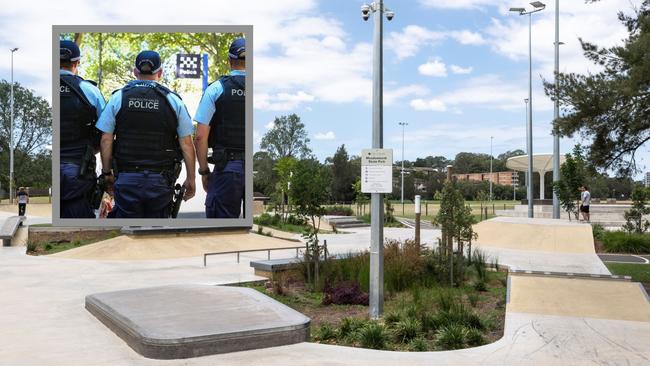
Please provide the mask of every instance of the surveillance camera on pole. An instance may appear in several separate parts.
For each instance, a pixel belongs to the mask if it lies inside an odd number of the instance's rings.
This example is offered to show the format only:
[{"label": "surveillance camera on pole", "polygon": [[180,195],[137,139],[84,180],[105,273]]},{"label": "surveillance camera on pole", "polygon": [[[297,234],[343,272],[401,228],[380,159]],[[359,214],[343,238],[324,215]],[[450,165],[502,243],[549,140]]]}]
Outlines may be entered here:
[{"label": "surveillance camera on pole", "polygon": [[385,13],[385,15],[388,21],[391,21],[393,18],[395,14],[393,11],[387,10]]},{"label": "surveillance camera on pole", "polygon": [[383,4],[380,4],[380,2],[374,2],[370,4],[363,4],[361,7],[362,20],[367,21],[369,18],[371,13],[377,12],[381,7],[382,9],[379,11],[383,12],[389,22],[394,18],[395,12],[387,8],[383,8]]},{"label": "surveillance camera on pole", "polygon": [[361,11],[363,20],[366,21],[369,19],[370,12],[371,10],[371,6],[367,4],[363,4],[361,7]]}]

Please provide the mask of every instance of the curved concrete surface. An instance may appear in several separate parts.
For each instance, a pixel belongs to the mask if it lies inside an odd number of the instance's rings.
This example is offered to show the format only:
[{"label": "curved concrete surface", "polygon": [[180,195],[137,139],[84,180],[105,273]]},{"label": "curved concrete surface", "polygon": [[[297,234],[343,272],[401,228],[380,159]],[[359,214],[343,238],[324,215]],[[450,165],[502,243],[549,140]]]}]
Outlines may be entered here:
[{"label": "curved concrete surface", "polygon": [[[215,258],[215,264],[203,269],[198,258],[119,262],[65,259],[58,257],[28,257],[18,248],[0,248],[0,276],[3,286],[0,308],[11,309],[0,314],[0,361],[10,365],[59,365],[82,364],[105,365],[296,365],[509,365],[645,365],[650,364],[650,322],[646,318],[650,303],[642,301],[643,292],[634,292],[633,283],[569,279],[551,279],[535,276],[511,280],[510,301],[507,305],[504,337],[497,342],[480,347],[456,351],[415,353],[380,351],[309,343],[189,359],[178,362],[149,360],[139,355],[84,310],[84,296],[91,293],[179,283],[225,283],[255,278],[246,260],[237,265],[231,258]],[[501,265],[517,265],[520,269],[544,270],[562,258],[562,268],[571,269],[570,261],[585,262],[574,268],[594,268],[590,261],[594,254],[583,254],[497,248],[496,244],[486,248],[492,253],[507,252],[516,254],[498,258]],[[369,246],[368,229],[348,234],[324,236],[333,242],[329,249],[334,254]],[[386,230],[386,237],[408,237],[413,231],[408,229]],[[609,309],[614,301],[633,310],[628,313],[617,307],[614,315]],[[264,258],[266,253],[252,253],[241,258],[252,259]],[[526,260],[532,257],[544,258],[545,263]],[[599,288],[602,283],[610,292],[604,293]],[[285,256],[292,256],[296,252],[286,251]],[[428,238],[439,234],[427,233]]]},{"label": "curved concrete surface", "polygon": [[169,259],[201,256],[205,253],[212,252],[244,250],[281,248],[296,245],[300,243],[246,232],[228,232],[228,233],[155,235],[139,236],[122,235],[117,237],[51,255],[51,257],[92,260],[142,260]]},{"label": "curved concrete surface", "polygon": [[475,224],[474,229],[478,235],[476,242],[479,246],[530,251],[562,253],[595,253],[591,225],[564,221],[560,220],[505,217],[500,217]]}]

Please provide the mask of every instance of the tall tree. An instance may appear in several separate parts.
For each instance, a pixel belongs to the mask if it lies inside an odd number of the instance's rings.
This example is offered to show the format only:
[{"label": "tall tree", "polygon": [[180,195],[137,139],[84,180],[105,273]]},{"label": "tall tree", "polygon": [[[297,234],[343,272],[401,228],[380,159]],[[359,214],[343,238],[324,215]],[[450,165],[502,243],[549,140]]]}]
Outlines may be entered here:
[{"label": "tall tree", "polygon": [[274,160],[278,160],[285,157],[306,158],[311,154],[311,150],[308,145],[310,140],[305,129],[305,125],[300,121],[300,117],[295,114],[291,114],[287,116],[276,117],[273,123],[273,126],[263,137],[260,144],[260,148],[267,151]]},{"label": "tall tree", "polygon": [[569,220],[573,215],[577,220],[578,214],[576,202],[580,199],[579,188],[584,185],[586,173],[585,168],[585,164],[580,146],[576,145],[573,150],[573,154],[566,154],[566,159],[560,169],[560,177],[559,181],[553,182],[553,188],[557,195],[561,206],[569,216]]},{"label": "tall tree", "polygon": [[571,73],[558,75],[558,88],[551,82],[544,83],[546,92],[553,100],[558,100],[565,114],[554,121],[554,130],[564,136],[571,136],[577,133],[591,141],[588,151],[588,161],[602,170],[614,169],[624,176],[636,171],[635,152],[650,139],[650,69],[650,0],[644,0],[640,8],[635,10],[633,17],[620,12],[617,17],[627,28],[629,35],[622,45],[608,48],[604,48],[580,39],[585,58],[602,67],[602,72],[586,75]]},{"label": "tall tree", "polygon": [[[17,184],[36,186],[43,188],[51,186],[51,176],[44,179],[41,175],[44,171],[32,171],[36,166],[41,167],[47,164],[50,158],[50,152],[48,147],[51,143],[52,130],[51,109],[49,104],[44,98],[37,96],[30,90],[23,87],[18,83],[14,83],[14,164],[15,180]],[[0,161],[3,167],[7,167],[9,163],[9,150],[11,121],[10,98],[11,83],[3,80],[0,83]],[[0,180],[3,187],[8,187],[9,179],[8,175],[2,174]],[[36,179],[37,175],[42,178]]]},{"label": "tall tree", "polygon": [[274,191],[277,180],[277,176],[274,170],[274,162],[267,152],[259,151],[253,155],[253,165],[254,175],[253,179],[254,191],[262,193],[267,196],[270,196]]},{"label": "tall tree", "polygon": [[332,178],[331,189],[332,195],[332,199],[336,201],[351,201],[355,198],[355,193],[352,186],[361,172],[354,170],[354,166],[350,160],[344,144],[337,148],[337,150],[334,156],[326,159],[327,163],[331,164]]},{"label": "tall tree", "polygon": [[424,158],[417,158],[413,165],[416,167],[424,167],[437,169],[440,171],[444,171],[447,165],[451,164],[452,161],[447,159],[443,156],[428,156]]}]

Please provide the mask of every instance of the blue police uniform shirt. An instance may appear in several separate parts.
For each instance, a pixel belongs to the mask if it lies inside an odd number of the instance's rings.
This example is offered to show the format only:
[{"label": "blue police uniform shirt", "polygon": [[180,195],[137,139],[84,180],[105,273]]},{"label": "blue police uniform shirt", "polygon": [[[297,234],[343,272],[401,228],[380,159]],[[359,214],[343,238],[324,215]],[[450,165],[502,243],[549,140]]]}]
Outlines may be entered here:
[{"label": "blue police uniform shirt", "polygon": [[[209,125],[212,118],[216,110],[215,104],[217,100],[223,93],[223,86],[220,80],[213,83],[206,89],[195,114],[194,119],[197,123]],[[229,161],[223,171],[239,172],[243,173],[243,166],[241,162],[237,161]],[[241,70],[231,70],[230,75],[245,75],[245,71]]]},{"label": "blue police uniform shirt", "polygon": [[[122,102],[122,90],[117,90],[110,98],[102,114],[97,122],[96,127],[103,132],[108,133],[114,133],[115,126],[116,122],[115,118],[121,108]],[[176,95],[170,92],[166,97],[177,116],[178,122],[177,133],[179,137],[185,137],[191,135],[194,129],[190,115],[181,99]],[[156,83],[155,81],[143,80],[132,80],[127,85],[138,83]]]},{"label": "blue police uniform shirt", "polygon": [[[80,84],[80,88],[90,103],[94,106],[96,110],[97,116],[99,118],[104,108],[106,103],[104,98],[100,91],[96,86],[89,82],[84,80]],[[71,71],[60,69],[60,75],[75,75]]]}]

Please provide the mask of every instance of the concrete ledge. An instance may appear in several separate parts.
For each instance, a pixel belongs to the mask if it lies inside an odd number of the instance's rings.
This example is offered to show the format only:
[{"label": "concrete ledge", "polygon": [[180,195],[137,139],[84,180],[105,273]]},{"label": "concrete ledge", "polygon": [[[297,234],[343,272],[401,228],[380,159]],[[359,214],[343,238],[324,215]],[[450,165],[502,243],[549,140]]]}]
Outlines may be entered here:
[{"label": "concrete ledge", "polygon": [[189,227],[176,227],[154,226],[126,226],[121,228],[121,233],[128,235],[152,235],[178,233],[207,233],[222,232],[226,233],[241,232],[249,232],[252,227],[231,227],[227,228],[221,227],[201,226]]},{"label": "concrete ledge", "polygon": [[145,357],[157,359],[177,359],[278,346],[309,341],[310,319],[288,307],[250,288],[201,285],[174,285],[87,295],[85,303],[86,309],[120,337],[133,349]]},{"label": "concrete ledge", "polygon": [[540,271],[524,270],[509,270],[509,274],[525,275],[554,277],[569,278],[585,279],[608,280],[623,281],[630,282],[632,278],[628,276],[610,275],[598,274],[578,273],[562,272]]}]

